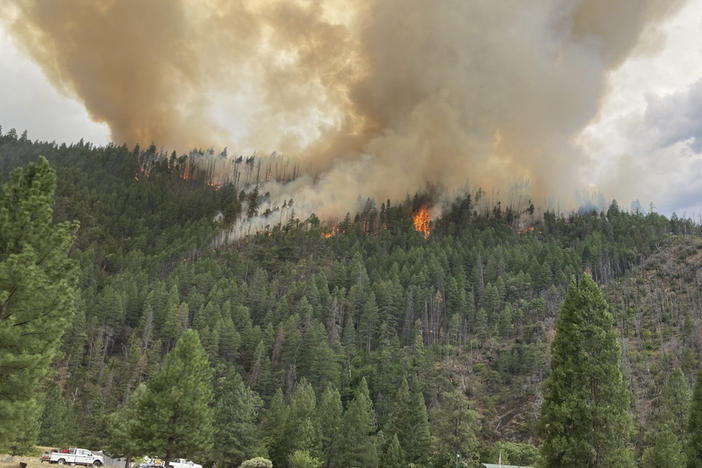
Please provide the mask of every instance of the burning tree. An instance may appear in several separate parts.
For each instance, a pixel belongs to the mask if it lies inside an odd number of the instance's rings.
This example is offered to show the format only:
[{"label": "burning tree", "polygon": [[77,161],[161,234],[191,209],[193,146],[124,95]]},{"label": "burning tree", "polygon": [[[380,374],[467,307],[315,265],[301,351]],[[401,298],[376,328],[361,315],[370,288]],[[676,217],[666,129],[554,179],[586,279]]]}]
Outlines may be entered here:
[{"label": "burning tree", "polygon": [[428,238],[430,231],[430,225],[431,219],[428,211],[424,206],[414,215],[413,222],[415,230],[419,232],[422,232],[425,238]]}]

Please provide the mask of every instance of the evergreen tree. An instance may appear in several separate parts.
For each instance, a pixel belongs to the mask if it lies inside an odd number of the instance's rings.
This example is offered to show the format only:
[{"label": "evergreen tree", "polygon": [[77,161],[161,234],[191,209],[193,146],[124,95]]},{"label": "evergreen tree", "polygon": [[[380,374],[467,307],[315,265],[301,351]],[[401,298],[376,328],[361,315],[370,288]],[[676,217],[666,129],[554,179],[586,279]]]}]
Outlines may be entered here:
[{"label": "evergreen tree", "polygon": [[139,415],[136,433],[145,449],[163,456],[167,467],[169,461],[175,456],[196,458],[208,455],[213,442],[213,417],[211,403],[213,399],[212,384],[212,374],[206,354],[200,343],[197,332],[191,329],[185,331],[167,357],[164,366],[148,383],[146,391],[139,405]]},{"label": "evergreen tree", "polygon": [[289,415],[289,409],[285,403],[282,391],[279,387],[271,400],[270,405],[260,426],[261,439],[264,441],[272,462],[277,466],[284,466],[287,457],[285,436],[285,432]]},{"label": "evergreen tree", "polygon": [[289,415],[286,425],[286,433],[285,440],[288,447],[288,453],[298,450],[307,452],[310,456],[315,457],[320,453],[321,449],[320,431],[315,417],[316,403],[316,399],[314,390],[309,382],[304,378],[298,383],[290,400],[289,409]]},{"label": "evergreen tree", "polygon": [[376,430],[375,416],[366,381],[363,377],[354,394],[354,398],[349,404],[343,418],[342,435],[343,444],[340,450],[340,460],[350,468],[372,468],[378,466],[378,460],[374,437]]},{"label": "evergreen tree", "polygon": [[686,377],[680,368],[676,368],[669,376],[664,386],[661,396],[661,402],[656,417],[663,422],[670,425],[672,430],[681,441],[685,441],[686,427],[690,406],[691,394],[688,382]]},{"label": "evergreen tree", "polygon": [[[654,429],[653,441],[654,445],[645,449],[642,456],[641,468],[656,468],[666,466],[679,466],[681,467],[686,465],[686,460],[682,444],[670,427],[667,425]],[[698,465],[694,463],[686,466],[698,467]]]},{"label": "evergreen tree", "polygon": [[56,177],[47,160],[41,156],[36,164],[30,164],[25,171],[19,168],[12,172],[8,181],[3,185],[0,197],[0,422],[0,451],[25,451],[36,443],[44,399],[42,391],[51,361],[55,357],[66,327],[70,324],[74,310],[74,294],[75,272],[74,263],[67,255],[77,228],[76,224],[65,222],[57,224],[53,222],[54,195]]},{"label": "evergreen tree", "polygon": [[478,414],[470,408],[469,402],[459,390],[443,393],[440,406],[432,411],[431,423],[435,436],[435,452],[439,454],[448,454],[452,456],[459,454],[461,459],[465,461],[478,462],[478,440],[476,434],[479,428],[478,423]]},{"label": "evergreen tree", "polygon": [[216,382],[215,391],[214,434],[214,445],[212,457],[219,467],[237,466],[250,456],[256,453],[258,448],[258,440],[256,432],[256,426],[259,410],[262,405],[262,400],[245,385],[240,374],[232,370],[226,376],[221,378]]},{"label": "evergreen tree", "polygon": [[325,466],[338,466],[338,451],[342,442],[339,438],[342,420],[342,406],[339,391],[329,386],[322,395],[320,401],[316,415],[317,417],[317,424],[320,430],[321,445],[323,458],[327,461]]},{"label": "evergreen tree", "polygon": [[688,438],[686,450],[687,458],[687,464],[688,468],[702,468],[702,367],[698,370],[690,405],[689,416],[687,426],[687,432]]},{"label": "evergreen tree", "polygon": [[139,405],[141,400],[146,390],[146,386],[142,384],[129,396],[124,406],[109,415],[108,414],[106,426],[107,436],[105,450],[113,457],[125,457],[125,468],[129,468],[132,457],[140,454],[142,449],[139,439],[135,436]]},{"label": "evergreen tree", "polygon": [[544,384],[544,400],[541,411],[540,432],[544,440],[541,448],[546,466],[569,466],[580,467],[613,466],[623,467],[632,465],[631,453],[628,446],[632,425],[628,411],[629,395],[619,367],[620,350],[607,303],[590,275],[586,273],[578,284],[572,279],[557,322],[556,334],[551,347],[551,373]]},{"label": "evergreen tree", "polygon": [[649,446],[644,450],[642,458],[642,467],[651,468],[668,464],[675,466],[686,466],[686,458],[684,453],[685,429],[687,414],[689,409],[690,391],[685,377],[680,369],[676,369],[667,377],[657,404],[652,413],[649,423],[650,430],[645,435],[645,441]]},{"label": "evergreen tree", "polygon": [[309,452],[301,450],[294,450],[288,458],[289,468],[319,468],[322,466],[322,462],[318,459],[309,454]]},{"label": "evergreen tree", "polygon": [[382,458],[381,465],[382,468],[404,468],[407,466],[404,453],[400,445],[397,434],[393,434],[393,437],[388,445]]},{"label": "evergreen tree", "polygon": [[38,443],[45,446],[68,446],[75,437],[77,430],[77,422],[75,414],[71,405],[65,398],[57,384],[51,382],[47,393],[45,405],[41,420],[41,427],[38,439]]},{"label": "evergreen tree", "polygon": [[388,426],[384,431],[388,434],[396,434],[407,457],[408,462],[421,464],[427,462],[431,449],[431,439],[426,408],[421,391],[414,391],[410,392],[407,380],[403,379],[394,400],[394,408],[391,414]]}]

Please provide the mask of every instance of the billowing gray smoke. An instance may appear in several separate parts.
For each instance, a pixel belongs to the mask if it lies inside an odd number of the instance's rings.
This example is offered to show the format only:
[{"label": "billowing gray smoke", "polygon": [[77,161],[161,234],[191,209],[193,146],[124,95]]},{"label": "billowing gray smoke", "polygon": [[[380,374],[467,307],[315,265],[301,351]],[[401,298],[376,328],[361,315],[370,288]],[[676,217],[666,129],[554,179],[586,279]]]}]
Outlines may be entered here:
[{"label": "billowing gray smoke", "polygon": [[[454,191],[467,184],[501,188],[518,178],[530,179],[533,195],[562,198],[573,193],[584,158],[571,142],[596,115],[606,89],[607,73],[653,37],[661,20],[680,6],[681,0],[540,0],[529,2],[518,0],[358,0],[212,0],[200,2],[181,0],[45,1],[25,0],[4,7],[2,14],[15,36],[57,86],[81,99],[94,119],[108,123],[115,142],[158,144],[183,150],[193,146],[221,145],[279,151],[304,161],[307,175],[288,185],[265,187],[276,197],[295,198],[298,215],[314,211],[321,216],[340,216],[353,207],[358,196],[397,199],[430,185]],[[245,103],[232,118],[247,131],[232,145],[232,130],[213,116],[227,102]]]}]

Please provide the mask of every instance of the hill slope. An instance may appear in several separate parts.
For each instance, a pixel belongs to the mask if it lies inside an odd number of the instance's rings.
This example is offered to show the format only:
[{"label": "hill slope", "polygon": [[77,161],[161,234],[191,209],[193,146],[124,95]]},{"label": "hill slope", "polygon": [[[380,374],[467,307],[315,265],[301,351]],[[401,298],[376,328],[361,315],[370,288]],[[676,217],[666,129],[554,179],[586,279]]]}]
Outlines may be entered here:
[{"label": "hill slope", "polygon": [[[245,422],[248,444],[224,462],[234,464],[253,453],[268,453],[279,466],[287,466],[287,455],[297,444],[293,429],[302,423],[291,413],[273,430],[277,391],[290,406],[310,384],[319,406],[328,387],[338,390],[345,408],[363,379],[367,382],[377,422],[372,441],[379,454],[386,450],[403,414],[413,413],[430,436],[418,452],[406,439],[399,440],[403,450],[436,461],[458,451],[470,459],[491,459],[496,441],[535,442],[534,428],[541,399],[540,384],[548,372],[548,347],[568,279],[588,268],[605,290],[622,337],[623,367],[636,398],[634,409],[641,428],[648,424],[650,407],[671,365],[680,365],[690,380],[700,360],[700,248],[699,227],[688,220],[622,212],[613,204],[606,213],[591,211],[564,216],[546,212],[542,218],[500,206],[483,209],[473,193],[444,207],[442,219],[433,220],[430,237],[415,231],[411,218],[427,199],[422,194],[398,204],[368,202],[361,212],[336,226],[333,235],[314,217],[273,226],[272,231],[213,249],[213,239],[248,206],[251,216],[263,196],[250,186],[209,187],[206,180],[181,178],[187,158],[159,156],[154,149],[131,151],[124,147],[93,148],[82,144],[69,147],[33,142],[0,135],[0,177],[45,153],[58,173],[56,219],[79,219],[81,227],[73,254],[81,266],[79,307],[51,383],[39,441],[47,445],[76,444],[98,449],[105,441],[105,416],[120,406],[135,387],[151,377],[185,328],[197,329],[218,380],[217,399],[227,395],[240,375],[244,386],[252,390],[250,419]],[[457,447],[443,429],[460,408],[467,425]],[[533,448],[513,445],[512,463],[533,463]],[[341,455],[328,452],[322,440],[312,445],[316,455],[333,463]],[[147,177],[138,177],[144,160],[155,161]],[[404,387],[413,406],[402,406]]]}]

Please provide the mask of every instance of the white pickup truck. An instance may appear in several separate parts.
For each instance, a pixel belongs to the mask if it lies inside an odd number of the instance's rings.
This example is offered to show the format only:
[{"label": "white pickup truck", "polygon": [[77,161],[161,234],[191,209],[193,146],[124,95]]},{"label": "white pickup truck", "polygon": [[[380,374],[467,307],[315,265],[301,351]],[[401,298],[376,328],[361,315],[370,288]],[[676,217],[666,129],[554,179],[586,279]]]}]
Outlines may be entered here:
[{"label": "white pickup truck", "polygon": [[89,450],[72,447],[68,449],[60,450],[53,450],[49,452],[45,452],[41,458],[41,462],[55,463],[61,465],[67,464],[74,465],[93,465],[96,467],[100,467],[104,465],[104,459],[102,455],[96,454]]},{"label": "white pickup truck", "polygon": [[169,463],[171,467],[172,468],[202,468],[202,465],[193,462],[182,458],[179,458],[174,460]]}]

